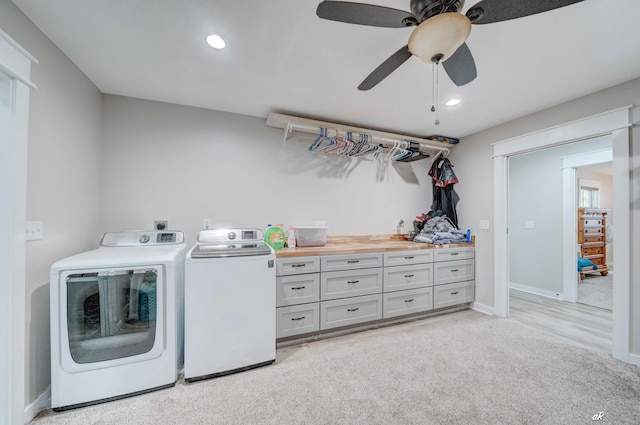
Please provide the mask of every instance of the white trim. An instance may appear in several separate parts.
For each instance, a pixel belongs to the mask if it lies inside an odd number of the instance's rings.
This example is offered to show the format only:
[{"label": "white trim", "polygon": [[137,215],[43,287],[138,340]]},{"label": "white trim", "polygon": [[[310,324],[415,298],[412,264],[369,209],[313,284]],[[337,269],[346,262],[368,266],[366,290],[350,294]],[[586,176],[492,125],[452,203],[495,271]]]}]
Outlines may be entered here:
[{"label": "white trim", "polygon": [[630,354],[629,357],[629,363],[633,364],[640,367],[640,355],[632,354]]},{"label": "white trim", "polygon": [[487,315],[494,315],[494,308],[486,305],[475,302],[471,304],[472,309]]},{"label": "white trim", "polygon": [[496,315],[503,316],[508,315],[508,242],[507,227],[508,211],[506,207],[508,200],[508,176],[505,164],[510,155],[534,151],[608,134],[613,134],[613,172],[615,188],[613,214],[616,225],[613,243],[616,254],[614,258],[614,286],[613,319],[613,357],[628,363],[631,336],[630,331],[630,309],[631,305],[630,274],[632,248],[629,229],[631,229],[630,198],[630,163],[629,129],[632,124],[630,118],[631,105],[532,133],[502,141],[494,144],[494,219],[496,224],[494,228],[494,296]]},{"label": "white trim", "polygon": [[24,424],[27,424],[33,420],[37,414],[44,410],[48,409],[51,405],[51,390],[49,385],[43,393],[34,400],[34,402],[25,407],[24,412]]},{"label": "white trim", "polygon": [[[0,424],[21,424],[24,419],[25,395],[25,358],[26,332],[25,313],[26,309],[25,242],[27,154],[29,106],[29,76],[32,56],[24,54],[24,50],[3,32],[0,35],[0,69],[11,71],[2,73],[10,77],[9,131],[4,134],[5,140],[1,140],[0,168],[6,177],[0,187],[0,258],[0,291],[3,295],[0,310],[0,374]],[[22,76],[19,80],[16,74]]]},{"label": "white trim", "polygon": [[563,294],[559,294],[555,292],[543,289],[532,287],[525,285],[514,283],[511,282],[509,285],[510,289],[518,290],[519,291],[533,294],[549,298],[559,300],[565,300],[564,296]]},{"label": "white trim", "polygon": [[32,63],[38,64],[40,62],[32,55],[18,43],[10,37],[7,33],[0,29],[0,39],[4,41],[20,53],[20,55],[26,58]]},{"label": "white trim", "polygon": [[565,144],[575,141],[607,134],[617,130],[630,127],[629,110],[633,105],[623,107],[538,131],[494,143],[494,156],[509,156],[518,153],[523,153],[553,146]]}]

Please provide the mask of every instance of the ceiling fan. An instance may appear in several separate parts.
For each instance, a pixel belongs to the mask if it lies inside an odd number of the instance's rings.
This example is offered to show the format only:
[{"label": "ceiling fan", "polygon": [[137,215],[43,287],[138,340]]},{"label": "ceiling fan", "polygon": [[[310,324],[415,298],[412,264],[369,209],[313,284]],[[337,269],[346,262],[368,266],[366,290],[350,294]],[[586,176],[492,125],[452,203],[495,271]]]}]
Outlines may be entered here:
[{"label": "ceiling fan", "polygon": [[413,55],[418,57],[424,61],[442,65],[453,82],[458,86],[465,85],[475,79],[477,75],[474,59],[465,42],[471,30],[471,24],[486,24],[514,19],[552,10],[573,4],[584,0],[481,0],[469,9],[465,15],[459,13],[464,4],[464,0],[410,0],[410,12],[376,5],[339,1],[322,1],[317,8],[317,16],[323,19],[355,24],[384,27],[416,27],[409,37],[408,44],[398,50],[380,65],[358,86],[358,90],[369,90],[379,83]]}]

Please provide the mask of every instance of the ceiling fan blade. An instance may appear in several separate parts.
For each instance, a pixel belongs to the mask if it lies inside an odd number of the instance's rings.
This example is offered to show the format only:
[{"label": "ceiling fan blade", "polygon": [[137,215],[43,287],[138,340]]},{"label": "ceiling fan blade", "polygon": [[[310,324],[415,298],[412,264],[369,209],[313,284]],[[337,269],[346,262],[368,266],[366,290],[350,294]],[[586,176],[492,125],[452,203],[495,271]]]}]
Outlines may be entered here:
[{"label": "ceiling fan blade", "polygon": [[405,45],[388,58],[380,65],[358,86],[358,90],[365,91],[371,89],[380,82],[401,65],[409,59],[412,55],[408,48],[408,45]]},{"label": "ceiling fan blade", "polygon": [[474,80],[477,76],[477,71],[473,57],[466,43],[463,43],[452,56],[442,63],[443,66],[448,75],[457,86],[462,86]]},{"label": "ceiling fan blade", "polygon": [[418,24],[415,18],[410,12],[379,6],[367,4],[336,1],[323,1],[318,5],[316,13],[318,17],[325,19],[341,22],[373,26],[398,28]]},{"label": "ceiling fan blade", "polygon": [[473,24],[485,24],[509,20],[545,12],[566,6],[583,1],[584,0],[538,0],[534,1],[528,0],[482,0],[470,8],[466,14]]}]

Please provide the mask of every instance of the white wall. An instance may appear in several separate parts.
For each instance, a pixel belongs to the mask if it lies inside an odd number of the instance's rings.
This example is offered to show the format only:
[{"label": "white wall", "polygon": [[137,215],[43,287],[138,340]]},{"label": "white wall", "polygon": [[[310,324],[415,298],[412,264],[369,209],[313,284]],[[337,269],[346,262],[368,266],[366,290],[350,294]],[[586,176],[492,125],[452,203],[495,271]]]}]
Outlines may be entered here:
[{"label": "white wall", "polygon": [[[455,165],[457,175],[470,183],[459,187],[458,192],[466,204],[474,208],[462,208],[458,211],[461,221],[473,224],[472,231],[477,234],[476,243],[476,302],[493,307],[493,237],[490,231],[477,230],[478,218],[493,218],[493,178],[492,143],[558,125],[630,104],[640,105],[640,78],[626,83],[520,118],[464,138],[453,152],[451,158]],[[634,249],[629,254],[631,259],[637,258],[640,252],[640,179],[640,130],[636,127],[631,130],[633,165],[633,171],[630,175],[632,190],[632,206],[633,226],[629,231],[633,232]],[[640,311],[640,270],[635,265],[632,271],[633,303],[631,311]],[[633,353],[640,354],[640,315],[633,315],[632,322]],[[638,122],[640,117],[634,117],[634,122]],[[631,260],[631,264],[638,263]]]},{"label": "white wall", "polygon": [[[510,157],[509,166],[509,281],[521,289],[530,290],[536,293],[559,295],[563,293],[563,190],[562,157],[611,148],[610,138],[603,137]],[[525,228],[525,221],[533,221],[534,228]]]},{"label": "white wall", "polygon": [[101,132],[101,93],[56,46],[52,43],[8,0],[0,0],[0,27],[40,61],[32,67],[31,78],[39,89],[31,90],[30,101],[27,189],[27,220],[44,221],[44,240],[26,243],[26,329],[26,373],[25,398],[29,404],[45,392],[50,383],[49,328],[49,268],[55,260],[89,249],[99,237],[99,223]]},{"label": "white wall", "polygon": [[249,226],[263,229],[268,224],[303,225],[322,220],[328,225],[330,235],[392,234],[392,221],[402,219],[411,226],[415,216],[429,210],[432,198],[431,185],[427,172],[431,161],[426,160],[390,165],[382,180],[377,178],[377,162],[370,158],[360,160],[341,156],[310,153],[307,149],[315,137],[298,133],[293,134],[283,146],[283,131],[265,126],[265,120],[260,118],[117,96],[105,95],[103,104],[104,118],[104,182],[101,212],[105,231],[152,227],[154,220],[165,219],[169,221],[169,228],[184,230],[191,244],[206,217],[216,226]]}]

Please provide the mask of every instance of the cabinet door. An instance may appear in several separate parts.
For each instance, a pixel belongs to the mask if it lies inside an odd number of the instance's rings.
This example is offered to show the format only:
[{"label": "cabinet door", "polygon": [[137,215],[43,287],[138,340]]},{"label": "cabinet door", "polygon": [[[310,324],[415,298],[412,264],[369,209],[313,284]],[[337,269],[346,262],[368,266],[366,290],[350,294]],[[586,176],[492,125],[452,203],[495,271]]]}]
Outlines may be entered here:
[{"label": "cabinet door", "polygon": [[474,278],[474,259],[467,260],[447,261],[446,262],[434,263],[434,285],[439,285],[462,281],[473,280]]},{"label": "cabinet door", "polygon": [[320,257],[316,256],[311,256],[307,257],[294,257],[276,258],[276,272],[277,276],[307,273],[315,273],[320,271]]},{"label": "cabinet door", "polygon": [[418,289],[401,291],[389,293],[383,295],[383,318],[388,318],[401,316],[409,314],[427,311],[433,309],[433,287],[427,287]]},{"label": "cabinet door", "polygon": [[474,258],[475,248],[472,246],[470,247],[443,248],[434,250],[434,262],[445,261],[460,260],[465,259]]},{"label": "cabinet door", "polygon": [[320,303],[321,313],[321,323],[320,327],[322,330],[351,325],[382,319],[382,294],[358,297],[322,302]]},{"label": "cabinet door", "polygon": [[434,287],[434,308],[436,309],[459,304],[462,304],[474,301],[474,294],[475,284],[474,280],[469,282],[462,282],[437,286]]},{"label": "cabinet door", "polygon": [[382,268],[375,268],[373,269],[352,270],[329,272],[325,272],[321,273],[321,300],[327,300],[380,293],[382,292]]},{"label": "cabinet door", "polygon": [[387,292],[431,286],[433,285],[433,263],[422,264],[407,266],[384,267],[383,291]]},{"label": "cabinet door", "polygon": [[313,273],[311,274],[305,274],[285,276],[278,276],[276,279],[276,306],[279,307],[319,301],[320,283],[320,278],[319,273]]},{"label": "cabinet door", "polygon": [[349,254],[331,255],[321,256],[321,272],[331,271],[346,270],[382,267],[382,253],[372,253],[368,254]]},{"label": "cabinet door", "polygon": [[320,326],[319,303],[306,304],[288,307],[281,307],[276,309],[276,338],[281,338],[313,332],[319,331]]},{"label": "cabinet door", "polygon": [[399,251],[384,252],[383,261],[385,267],[389,266],[412,265],[414,264],[429,263],[433,262],[433,249],[425,249],[423,250]]}]

